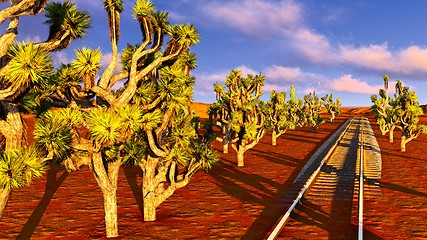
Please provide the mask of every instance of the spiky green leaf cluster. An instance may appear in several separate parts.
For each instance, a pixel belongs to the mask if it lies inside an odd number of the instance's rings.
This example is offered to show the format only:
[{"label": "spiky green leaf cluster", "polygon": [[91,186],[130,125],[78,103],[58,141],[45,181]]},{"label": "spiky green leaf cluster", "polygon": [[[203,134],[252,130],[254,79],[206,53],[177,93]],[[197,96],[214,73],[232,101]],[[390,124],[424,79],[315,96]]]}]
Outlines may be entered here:
[{"label": "spiky green leaf cluster", "polygon": [[25,43],[16,43],[12,45],[9,51],[9,55],[11,59],[9,63],[3,71],[5,72],[5,80],[6,80],[14,85],[18,88],[25,88],[32,84],[36,84],[43,86],[53,73],[53,67],[52,58],[51,54],[41,48],[36,48],[30,43]]},{"label": "spiky green leaf cluster", "polygon": [[55,38],[59,35],[69,32],[70,36],[75,39],[81,38],[86,35],[86,31],[90,26],[90,16],[86,11],[78,10],[76,4],[67,0],[61,3],[57,2],[52,2],[47,4],[45,8],[45,17],[49,19],[44,22],[50,26],[49,31],[49,40]]},{"label": "spiky green leaf cluster", "polygon": [[37,149],[31,147],[27,149],[22,148],[14,150],[4,152],[0,153],[0,187],[4,189],[17,189],[31,184],[33,178],[41,177],[47,168],[42,158],[37,154]]},{"label": "spiky green leaf cluster", "polygon": [[89,128],[90,134],[90,138],[95,141],[101,145],[106,145],[110,146],[122,141],[126,141],[137,131],[143,126],[145,120],[141,117],[142,111],[138,109],[138,106],[134,106],[125,106],[117,109],[113,112],[105,108],[98,108],[93,110],[87,114],[86,119],[87,124]]},{"label": "spiky green leaf cluster", "polygon": [[208,146],[203,144],[194,144],[193,148],[194,150],[193,156],[201,163],[202,167],[205,171],[207,171],[213,167],[219,160],[219,155]]},{"label": "spiky green leaf cluster", "polygon": [[52,151],[54,155],[54,159],[59,162],[71,156],[72,142],[72,135],[75,134],[73,127],[78,125],[82,122],[82,117],[79,111],[72,109],[68,108],[66,109],[58,109],[50,110],[43,114],[37,121],[35,127],[34,134],[36,146],[41,149],[47,152]]},{"label": "spiky green leaf cluster", "polygon": [[135,1],[133,9],[133,15],[135,19],[137,19],[148,16],[149,14],[155,10],[155,7],[151,0],[138,0],[136,1]]},{"label": "spiky green leaf cluster", "polygon": [[196,134],[194,126],[191,123],[191,115],[189,115],[179,114],[174,120],[172,124],[171,131],[170,136],[169,134],[169,139],[171,143],[181,148],[185,148],[189,146],[193,137],[197,135]]},{"label": "spiky green leaf cluster", "polygon": [[123,162],[128,165],[137,165],[139,162],[144,161],[146,155],[148,151],[148,145],[144,140],[144,138],[136,138],[136,139],[125,143],[124,152],[123,156],[124,154]]},{"label": "spiky green leaf cluster", "polygon": [[166,67],[161,70],[161,77],[158,82],[158,90],[159,96],[163,101],[162,109],[168,108],[173,109],[177,112],[181,109],[185,109],[186,108],[193,93],[193,89],[192,87],[194,84],[193,78],[184,74],[180,69],[176,69],[168,67]]},{"label": "spiky green leaf cluster", "polygon": [[149,131],[155,129],[162,121],[163,115],[161,111],[157,109],[151,112],[148,112],[142,115],[142,127],[144,130]]},{"label": "spiky green leaf cluster", "polygon": [[77,58],[72,62],[72,66],[76,74],[83,76],[86,76],[92,79],[93,78],[98,74],[100,70],[102,54],[100,49],[98,48],[94,50],[88,48],[84,48],[76,50],[76,56]]}]

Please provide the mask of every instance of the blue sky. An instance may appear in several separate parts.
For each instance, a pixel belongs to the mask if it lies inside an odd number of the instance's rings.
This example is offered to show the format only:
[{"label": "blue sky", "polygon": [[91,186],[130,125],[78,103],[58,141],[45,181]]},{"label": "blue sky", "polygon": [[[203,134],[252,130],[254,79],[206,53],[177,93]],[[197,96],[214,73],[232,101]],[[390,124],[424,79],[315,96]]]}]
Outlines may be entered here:
[{"label": "blue sky", "polygon": [[[333,91],[335,97],[340,97],[344,106],[371,106],[370,95],[378,93],[378,89],[383,86],[382,76],[387,73],[393,82],[398,79],[418,93],[420,104],[427,104],[427,13],[427,1],[419,0],[404,1],[368,0],[350,1],[346,0],[186,0],[162,1],[153,1],[158,10],[168,11],[170,23],[193,23],[199,31],[201,42],[192,49],[197,55],[198,67],[193,73],[196,78],[194,100],[209,103],[215,102],[213,84],[224,81],[227,74],[233,69],[239,69],[246,73],[261,73],[266,76],[263,99],[267,99],[271,90],[288,91],[291,85],[295,85],[298,95],[301,96],[315,89],[320,96]],[[92,28],[84,39],[74,42],[70,48],[54,55],[57,61],[68,62],[75,56],[73,50],[84,46],[93,48],[100,47],[104,53],[103,62],[107,64],[110,54],[106,16],[101,0],[76,0],[77,5],[92,15]],[[120,50],[128,43],[141,43],[139,28],[130,13],[134,1],[125,0],[125,10],[122,15]],[[47,38],[47,27],[42,24],[45,18],[41,15],[36,17],[23,17],[20,32],[20,39],[38,41]]]}]

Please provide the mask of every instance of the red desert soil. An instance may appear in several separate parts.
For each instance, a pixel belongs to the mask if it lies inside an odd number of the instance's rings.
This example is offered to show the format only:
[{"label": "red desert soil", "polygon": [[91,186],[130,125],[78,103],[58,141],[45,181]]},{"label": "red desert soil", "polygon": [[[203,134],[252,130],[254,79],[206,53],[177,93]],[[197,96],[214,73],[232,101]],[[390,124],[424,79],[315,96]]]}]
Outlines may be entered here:
[{"label": "red desert soil", "polygon": [[[278,146],[272,148],[269,135],[245,155],[245,167],[236,167],[236,154],[231,149],[230,154],[221,154],[221,162],[207,173],[201,171],[195,175],[187,187],[180,189],[157,209],[157,222],[143,222],[141,212],[141,201],[140,194],[141,172],[133,167],[122,168],[119,180],[118,199],[119,239],[262,239],[286,207],[280,204],[280,199],[291,186],[292,182],[311,155],[349,116],[369,116],[383,154],[383,172],[381,182],[381,198],[373,202],[366,202],[366,229],[374,239],[427,239],[427,135],[422,136],[408,144],[406,154],[399,151],[399,133],[395,132],[396,142],[391,144],[382,136],[367,109],[345,109],[344,113],[333,123],[328,123],[321,126],[317,133],[312,133],[306,128],[289,131],[278,140]],[[45,177],[35,180],[31,187],[21,189],[13,192],[0,222],[0,239],[105,239],[102,193],[91,173],[86,167],[77,172],[68,173],[62,168],[57,166],[51,168]],[[319,228],[319,237],[333,239],[335,229]],[[33,122],[28,121],[29,133],[33,127]],[[296,235],[293,239],[306,239]],[[423,117],[422,122],[427,123],[427,117]],[[215,148],[220,150],[220,145],[216,143]]]}]

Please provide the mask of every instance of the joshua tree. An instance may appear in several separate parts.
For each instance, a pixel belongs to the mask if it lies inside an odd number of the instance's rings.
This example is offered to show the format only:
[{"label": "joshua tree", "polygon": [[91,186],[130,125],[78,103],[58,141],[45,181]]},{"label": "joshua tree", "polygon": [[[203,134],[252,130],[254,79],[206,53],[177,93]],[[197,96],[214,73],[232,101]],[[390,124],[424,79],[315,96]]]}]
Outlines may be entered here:
[{"label": "joshua tree", "polygon": [[277,138],[283,134],[289,129],[293,130],[297,126],[304,126],[304,118],[302,114],[303,108],[303,104],[301,99],[295,100],[295,88],[291,85],[290,95],[290,99],[286,102],[286,92],[277,92],[273,90],[270,95],[270,99],[267,103],[265,110],[267,114],[268,124],[272,131],[272,145],[276,146],[277,142]]},{"label": "joshua tree", "polygon": [[[156,99],[161,99],[160,103],[145,113],[142,130],[137,136],[137,141],[132,148],[134,152],[146,149],[146,154],[142,153],[135,157],[135,162],[144,172],[142,187],[145,221],[154,221],[156,217],[156,208],[178,189],[187,185],[194,174],[201,169],[208,170],[218,159],[215,153],[206,145],[207,141],[200,141],[197,137],[195,120],[191,111],[189,98],[191,97],[194,82],[194,78],[190,76],[185,63],[185,54],[170,67],[165,67],[159,70],[160,80],[156,82],[147,81],[140,85],[140,90],[133,99],[138,102],[152,102]],[[142,97],[151,95],[144,92],[156,93],[149,100]],[[141,142],[145,143],[145,147],[141,147]]]},{"label": "joshua tree", "polygon": [[395,107],[396,103],[395,99],[390,97],[388,93],[388,86],[389,78],[388,74],[383,76],[384,82],[384,88],[379,90],[379,94],[380,98],[377,97],[377,95],[371,95],[371,101],[373,102],[373,106],[370,108],[374,111],[374,115],[379,126],[381,131],[382,135],[385,135],[389,131],[389,141],[393,143],[394,130],[398,123],[399,119],[397,116]]},{"label": "joshua tree", "polygon": [[266,131],[265,122],[266,117],[263,111],[264,106],[259,98],[262,94],[261,87],[264,85],[265,77],[261,75],[254,76],[250,74],[245,78],[241,77],[242,73],[238,70],[232,70],[226,79],[225,85],[229,89],[225,92],[223,87],[215,86],[218,101],[215,108],[211,108],[209,119],[215,124],[218,120],[228,125],[224,128],[227,129],[232,147],[237,152],[238,160],[237,158],[238,166],[244,166],[244,153],[255,146],[264,135]]},{"label": "joshua tree", "polygon": [[409,87],[403,87],[401,80],[397,80],[395,88],[396,88],[395,98],[396,100],[396,105],[395,105],[397,117],[400,119],[398,127],[402,131],[401,140],[401,151],[406,153],[406,144],[416,138],[423,133],[427,133],[427,126],[423,125],[418,125],[419,121],[418,117],[423,115],[423,111],[418,102],[418,98],[415,92],[409,91]]},{"label": "joshua tree", "polygon": [[297,126],[301,127],[305,125],[306,123],[306,118],[304,110],[304,102],[300,97],[296,98],[295,91],[295,87],[292,85],[290,88],[290,98],[288,102],[287,103],[288,109],[288,113],[290,117],[292,122],[294,122]]},{"label": "joshua tree", "polygon": [[222,143],[223,149],[223,153],[228,153],[229,149],[229,143],[231,140],[231,133],[232,133],[230,128],[231,116],[229,111],[226,110],[230,108],[229,105],[230,101],[224,101],[221,99],[229,96],[224,95],[224,86],[218,83],[214,84],[214,90],[216,94],[216,98],[217,102],[213,104],[208,108],[207,112],[210,120],[206,122],[207,126],[206,126],[208,130],[213,132],[212,127],[216,125],[220,129],[222,136],[216,136],[216,140]]},{"label": "joshua tree", "polygon": [[312,92],[314,93],[309,93],[304,96],[304,104],[306,123],[310,126],[312,131],[314,132],[318,129],[319,125],[325,122],[325,118],[324,120],[320,115],[321,107],[322,103],[320,98],[316,95],[316,91]]},{"label": "joshua tree", "polygon": [[341,108],[341,105],[340,98],[336,98],[336,100],[334,103],[332,91],[329,95],[327,94],[323,97],[321,98],[323,105],[326,109],[330,115],[330,122],[334,122],[334,119],[340,115],[341,111],[340,106]]},{"label": "joshua tree", "polygon": [[[4,209],[11,190],[28,185],[31,181],[32,176],[39,177],[46,168],[43,164],[49,159],[35,154],[33,148],[28,146],[26,139],[26,129],[21,110],[25,108],[24,105],[37,99],[31,97],[37,91],[44,88],[47,82],[53,75],[53,65],[50,52],[57,51],[66,47],[74,40],[82,37],[89,26],[89,16],[86,12],[78,10],[75,4],[70,2],[46,4],[47,0],[24,0],[20,1],[12,1],[0,11],[0,24],[4,25],[5,30],[0,37],[0,151],[2,155],[0,162],[1,167],[0,174],[1,183],[0,188],[1,195],[0,206],[0,216]],[[49,35],[46,41],[35,43],[19,43],[15,42],[18,35],[20,16],[37,15],[45,7],[46,23],[50,26]],[[5,1],[1,2],[6,5]]]},{"label": "joshua tree", "polygon": [[[201,168],[208,169],[216,160],[215,156],[207,146],[198,143],[191,121],[192,116],[189,107],[194,81],[189,72],[195,65],[194,57],[188,49],[199,41],[197,30],[190,24],[169,25],[166,12],[157,11],[151,1],[137,0],[133,8],[134,17],[139,24],[142,34],[142,44],[129,45],[122,51],[121,60],[123,67],[119,73],[115,73],[118,57],[118,43],[120,36],[120,14],[123,10],[123,0],[104,0],[104,7],[107,12],[112,52],[112,61],[101,74],[100,69],[101,54],[99,50],[83,49],[76,51],[77,58],[69,65],[62,66],[47,89],[51,91],[50,100],[62,102],[67,108],[58,112],[48,111],[41,120],[36,132],[38,146],[48,153],[52,153],[55,160],[65,165],[69,171],[77,170],[83,165],[89,165],[103,193],[107,237],[118,236],[116,193],[119,169],[122,164],[134,163],[144,171],[143,182],[144,219],[150,221],[155,220],[155,208],[173,193],[175,189],[186,185],[193,174]],[[120,80],[125,80],[124,86],[116,92],[111,88]],[[180,165],[186,169],[177,171]],[[53,127],[57,122],[62,127]]]},{"label": "joshua tree", "polygon": [[289,129],[294,129],[295,125],[289,121],[286,111],[287,106],[286,105],[286,92],[278,92],[273,90],[270,95],[270,99],[267,103],[265,111],[266,110],[269,128],[273,129],[272,130],[272,145],[275,146],[277,145],[277,138],[279,137]]}]

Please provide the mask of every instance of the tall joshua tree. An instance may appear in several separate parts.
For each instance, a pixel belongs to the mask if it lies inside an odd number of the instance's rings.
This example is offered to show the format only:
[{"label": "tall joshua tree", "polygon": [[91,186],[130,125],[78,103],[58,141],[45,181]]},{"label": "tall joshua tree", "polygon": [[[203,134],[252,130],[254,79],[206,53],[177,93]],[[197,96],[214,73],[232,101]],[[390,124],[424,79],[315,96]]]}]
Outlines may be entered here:
[{"label": "tall joshua tree", "polygon": [[419,136],[420,134],[427,133],[427,126],[419,124],[419,116],[423,115],[423,109],[419,106],[417,94],[414,92],[409,90],[409,87],[403,87],[401,80],[397,80],[395,88],[396,88],[395,99],[396,99],[395,112],[398,118],[400,119],[398,127],[402,131],[401,140],[401,151],[406,153],[406,144]]},{"label": "tall joshua tree", "polygon": [[[11,190],[28,185],[31,181],[30,176],[40,176],[45,169],[44,163],[48,158],[32,154],[33,148],[29,147],[26,138],[26,127],[22,118],[23,103],[27,103],[30,95],[36,91],[43,89],[53,73],[53,65],[50,53],[67,47],[72,41],[85,35],[85,31],[89,26],[89,16],[86,12],[78,10],[75,4],[68,2],[47,4],[47,0],[23,0],[21,1],[10,1],[8,5],[0,11],[0,24],[4,25],[5,30],[0,37],[0,143],[0,151],[3,157],[0,161],[1,168],[0,173],[0,191],[2,196],[0,200],[0,216],[3,211]],[[18,33],[20,16],[36,15],[44,8],[46,12],[47,23],[50,27],[49,35],[46,41],[35,43],[15,43]],[[22,172],[18,169],[24,169],[26,178],[21,178]]]},{"label": "tall joshua tree", "polygon": [[[196,171],[203,168],[208,169],[216,160],[215,156],[209,148],[196,142],[194,129],[191,124],[191,116],[189,107],[194,81],[189,72],[194,65],[188,49],[199,41],[197,30],[190,24],[169,25],[167,12],[157,11],[151,1],[137,0],[133,8],[134,17],[141,27],[142,43],[133,45],[129,44],[119,57],[117,47],[120,34],[120,14],[123,9],[123,0],[104,0],[104,7],[107,13],[112,53],[112,61],[101,74],[100,65],[101,54],[99,50],[83,49],[76,51],[77,58],[69,65],[62,66],[55,79],[50,82],[51,86],[45,87],[52,93],[43,95],[68,107],[58,112],[47,111],[36,130],[36,137],[39,148],[52,155],[70,171],[78,170],[82,165],[88,165],[103,193],[106,230],[107,237],[118,236],[116,193],[119,169],[122,164],[137,164],[143,171],[144,220],[155,221],[155,210],[158,205],[173,193],[175,189],[186,185]],[[124,85],[119,91],[113,91],[112,87],[120,80],[126,81]],[[120,72],[116,74],[117,60],[120,56],[123,67]],[[61,127],[53,127],[57,121]]]},{"label": "tall joshua tree", "polygon": [[[160,78],[159,83],[147,82],[141,85],[141,91],[149,91],[156,94],[152,98],[161,98],[161,103],[154,108],[147,111],[144,116],[144,125],[137,139],[145,140],[147,148],[146,154],[141,154],[134,160],[144,173],[142,187],[144,210],[144,221],[152,221],[156,220],[156,208],[178,189],[187,185],[194,174],[201,169],[207,170],[218,160],[216,155],[208,146],[196,138],[197,134],[192,121],[193,115],[190,110],[190,103],[189,98],[192,94],[192,88],[195,80],[185,72],[185,65],[181,64],[180,59],[170,67],[165,67],[159,70]],[[144,95],[137,95],[135,99]],[[138,144],[136,144],[134,149],[138,148]]]},{"label": "tall joshua tree", "polygon": [[264,84],[266,78],[262,75],[253,75],[249,74],[246,78],[242,77],[242,73],[238,70],[232,70],[226,79],[225,85],[229,90],[224,91],[225,88],[215,87],[216,92],[218,96],[217,108],[211,109],[209,118],[214,122],[221,121],[227,124],[226,128],[229,133],[231,146],[237,153],[237,158],[238,166],[244,166],[244,153],[248,150],[254,147],[265,134],[266,130],[265,124],[266,118],[262,101],[258,99],[262,94],[261,88]]},{"label": "tall joshua tree", "polygon": [[373,111],[378,125],[379,125],[382,135],[385,135],[388,131],[389,135],[389,142],[393,142],[394,137],[394,130],[399,122],[399,118],[397,117],[395,105],[397,103],[394,98],[390,98],[388,91],[389,79],[389,75],[383,75],[384,83],[384,88],[379,90],[379,99],[377,95],[371,95],[371,100],[374,104],[370,107]]},{"label": "tall joshua tree", "polygon": [[330,122],[334,122],[335,118],[340,115],[341,111],[341,109],[340,108],[342,104],[341,103],[340,98],[336,98],[335,102],[333,99],[333,95],[332,91],[329,95],[327,94],[323,97],[321,98],[323,106],[325,107],[327,111],[330,115]]}]

